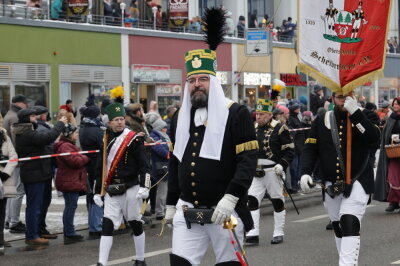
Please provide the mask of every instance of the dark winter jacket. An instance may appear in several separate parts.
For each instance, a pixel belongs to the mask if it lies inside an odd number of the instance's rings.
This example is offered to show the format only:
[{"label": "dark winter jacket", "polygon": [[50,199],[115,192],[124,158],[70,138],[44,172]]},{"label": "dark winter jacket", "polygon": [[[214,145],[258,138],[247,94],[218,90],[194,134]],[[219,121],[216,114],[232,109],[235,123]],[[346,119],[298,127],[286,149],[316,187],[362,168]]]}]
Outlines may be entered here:
[{"label": "dark winter jacket", "polygon": [[[293,139],[295,147],[295,154],[300,155],[302,152],[304,147],[305,137],[305,131],[293,131],[292,130],[291,135]],[[295,129],[302,128],[302,124],[299,118],[298,117],[298,113],[291,111],[290,110],[290,115],[288,121],[288,127],[291,129]]]},{"label": "dark winter jacket", "polygon": [[[79,139],[82,150],[86,151],[89,150],[100,150],[102,144],[104,132],[102,128],[103,125],[99,119],[92,119],[84,118],[81,124],[81,127],[79,131]],[[90,158],[90,162],[86,166],[87,173],[88,173],[90,189],[93,189],[93,186],[95,178],[95,171],[98,155],[97,153],[91,153],[86,155]]]},{"label": "dark winter jacket", "polygon": [[[169,149],[168,144],[163,144],[161,145],[156,145],[152,146],[151,154],[152,170],[152,176],[154,181],[156,182],[161,178],[163,177],[165,173],[161,170],[163,165],[168,166],[169,158]],[[156,130],[152,130],[151,134],[150,135],[155,141],[166,142],[167,140]],[[167,175],[166,177],[162,180],[167,180]]]},{"label": "dark winter jacket", "polygon": [[314,116],[316,115],[319,108],[324,106],[326,99],[324,97],[320,98],[319,95],[318,95],[311,93],[310,96],[310,109]]},{"label": "dark winter jacket", "polygon": [[[57,157],[57,164],[58,168],[56,176],[56,187],[58,191],[65,192],[83,192],[87,190],[86,182],[87,174],[85,166],[89,161],[89,159],[86,155],[79,154],[75,155]],[[79,148],[75,144],[65,137],[61,137],[60,141],[54,144],[55,152],[57,153],[78,152]]]},{"label": "dark winter jacket", "polygon": [[[36,130],[38,124],[26,123],[18,123],[13,125],[13,129],[16,136],[16,149],[19,158],[35,156],[46,155],[47,153],[46,146],[55,141],[64,128],[64,123],[59,121],[49,132],[40,132]],[[20,171],[20,176],[23,183],[32,183],[45,181],[52,178],[51,161],[50,159],[41,159],[39,160],[33,160],[25,161],[20,163],[21,170]]]}]

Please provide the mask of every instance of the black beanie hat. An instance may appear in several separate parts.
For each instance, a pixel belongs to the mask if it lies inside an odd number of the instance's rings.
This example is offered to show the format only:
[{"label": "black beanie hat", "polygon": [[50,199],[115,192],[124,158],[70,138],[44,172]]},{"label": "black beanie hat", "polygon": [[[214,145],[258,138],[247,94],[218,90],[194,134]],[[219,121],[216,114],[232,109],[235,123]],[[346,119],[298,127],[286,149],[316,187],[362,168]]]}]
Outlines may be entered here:
[{"label": "black beanie hat", "polygon": [[95,118],[99,116],[100,114],[100,108],[94,105],[91,105],[91,106],[84,108],[81,109],[81,114],[85,117],[91,118]]}]

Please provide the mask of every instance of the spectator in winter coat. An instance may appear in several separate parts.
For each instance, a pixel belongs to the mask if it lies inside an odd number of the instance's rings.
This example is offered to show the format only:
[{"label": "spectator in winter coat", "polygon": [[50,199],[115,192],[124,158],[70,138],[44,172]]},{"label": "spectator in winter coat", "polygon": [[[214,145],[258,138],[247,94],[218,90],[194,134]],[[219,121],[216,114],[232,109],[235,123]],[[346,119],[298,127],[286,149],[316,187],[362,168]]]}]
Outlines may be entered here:
[{"label": "spectator in winter coat", "polygon": [[[2,187],[4,191],[4,195],[0,195],[0,254],[2,253],[5,247],[9,247],[12,245],[4,240],[4,230],[6,210],[6,206],[8,198],[16,197],[16,190],[13,178],[11,178],[12,173],[17,166],[17,162],[7,162],[7,164],[0,165],[0,175],[1,183],[0,187]],[[7,159],[14,159],[18,158],[10,138],[7,134],[6,130],[0,126],[0,153],[2,158],[0,160]]]},{"label": "spectator in winter coat", "polygon": [[[46,222],[45,222],[49,206],[50,206],[52,198],[52,179],[48,179],[45,183],[43,198],[43,204],[39,222],[40,234],[41,237],[47,239],[53,239],[57,238],[57,234],[51,234],[46,228]],[[49,133],[51,130],[51,126],[46,122],[48,114],[48,108],[41,106],[35,106],[31,109],[34,109],[37,116],[37,122],[38,126],[37,131],[40,132]],[[46,154],[54,154],[54,142],[53,142],[45,146]],[[51,164],[51,176],[54,177],[55,169],[55,161],[52,157]]]},{"label": "spectator in winter coat", "polygon": [[313,89],[314,93],[315,94],[310,94],[310,109],[314,116],[318,113],[317,112],[318,108],[323,107],[325,107],[324,106],[326,99],[324,96],[323,90],[322,89],[319,85],[315,85]]},{"label": "spectator in winter coat", "polygon": [[[89,161],[89,159],[86,155],[80,154],[67,156],[57,157],[57,162],[58,168],[56,176],[56,187],[59,191],[63,192],[63,196],[65,201],[65,206],[63,214],[63,219],[64,243],[67,244],[83,240],[83,236],[76,233],[74,225],[74,218],[79,196],[86,192],[87,188],[86,183],[87,174],[85,166]],[[55,152],[58,153],[79,152],[79,148],[74,144],[78,138],[77,128],[69,124],[64,129],[60,141],[55,144]]]},{"label": "spectator in winter coat", "polygon": [[[166,202],[167,190],[167,183],[168,177],[164,175],[168,172],[169,152],[169,148],[168,144],[161,144],[152,146],[151,155],[153,184],[160,182],[156,187],[153,188],[157,190],[156,197],[156,201],[155,212],[157,220],[162,220],[165,215]],[[152,125],[153,129],[150,135],[156,142],[166,142],[170,143],[170,139],[166,132],[167,132],[167,123],[161,119],[157,119]],[[163,179],[160,181],[161,177]]]},{"label": "spectator in winter coat", "polygon": [[[100,150],[102,144],[105,126],[99,117],[100,113],[100,109],[97,106],[93,105],[81,110],[83,118],[79,132],[79,138],[80,144],[83,150]],[[97,239],[101,237],[103,209],[96,205],[93,200],[93,191],[95,176],[95,168],[98,156],[97,154],[93,153],[86,155],[90,158],[90,162],[85,166],[88,174],[88,181],[89,186],[87,190],[87,201],[88,215],[89,235],[89,239]]]},{"label": "spectator in winter coat", "polygon": [[236,27],[237,29],[237,37],[240,38],[244,38],[244,35],[246,27],[246,21],[244,16],[240,16],[239,19],[239,21]]},{"label": "spectator in winter coat", "polygon": [[[24,197],[25,193],[24,187],[21,181],[20,174],[20,168],[21,167],[17,166],[13,173],[12,179],[14,180],[17,192],[15,197],[11,198],[7,201],[6,216],[6,224],[10,230],[11,233],[25,233],[26,229],[25,225],[20,220],[20,215],[23,197]],[[15,137],[15,133],[11,129],[13,124],[18,123],[18,119],[17,112],[28,107],[28,103],[25,96],[21,95],[15,95],[12,99],[12,103],[10,109],[5,116],[3,122],[3,126],[11,140],[14,147],[16,149]]]},{"label": "spectator in winter coat", "polygon": [[[293,192],[297,191],[299,189],[300,171],[301,170],[300,159],[303,150],[305,139],[305,131],[295,131],[290,133],[294,141],[295,147],[295,156],[294,156],[290,166],[291,181],[291,185]],[[288,125],[290,129],[297,129],[302,128],[302,124],[299,118],[300,108],[299,102],[293,101],[289,106],[289,116]]]},{"label": "spectator in winter coat", "polygon": [[[48,245],[49,241],[40,237],[40,214],[43,204],[43,198],[46,182],[52,178],[51,163],[51,159],[42,159],[38,160],[31,160],[23,162],[20,168],[20,176],[24,186],[26,194],[26,238],[25,242],[29,245]],[[62,117],[49,132],[41,132],[37,131],[37,123],[36,114],[33,109],[23,109],[18,112],[18,123],[13,125],[13,129],[16,136],[16,150],[20,158],[26,157],[46,155],[46,146],[55,141],[61,133],[64,128],[67,121],[67,117]]]}]

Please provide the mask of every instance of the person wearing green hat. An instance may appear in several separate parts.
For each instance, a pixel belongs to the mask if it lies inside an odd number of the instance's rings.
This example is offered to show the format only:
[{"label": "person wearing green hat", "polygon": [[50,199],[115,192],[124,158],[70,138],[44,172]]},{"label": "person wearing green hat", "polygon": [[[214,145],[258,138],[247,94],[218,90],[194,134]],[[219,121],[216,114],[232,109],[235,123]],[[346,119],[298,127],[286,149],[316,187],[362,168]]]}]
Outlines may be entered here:
[{"label": "person wearing green hat", "polygon": [[[104,207],[102,234],[100,242],[98,265],[107,265],[110,250],[111,250],[113,239],[113,231],[119,228],[124,218],[128,221],[133,231],[133,239],[135,244],[136,258],[134,266],[142,266],[147,264],[144,259],[145,241],[145,234],[142,227],[141,215],[140,211],[143,200],[148,197],[150,185],[150,171],[147,157],[144,146],[143,136],[125,127],[125,111],[124,106],[120,103],[116,102],[107,106],[106,110],[109,120],[109,128],[107,131],[106,141],[101,149],[95,174],[96,179],[95,190],[93,199],[96,205],[100,207]],[[107,152],[106,164],[102,165],[103,159],[103,151],[104,147],[108,147]],[[103,167],[106,167],[106,171],[105,180],[103,180]],[[101,194],[102,190],[105,190],[104,203]]]},{"label": "person wearing green hat", "polygon": [[259,245],[259,227],[260,213],[259,206],[264,196],[266,191],[268,191],[274,210],[274,227],[273,238],[270,244],[279,244],[283,242],[285,219],[286,213],[285,209],[282,182],[285,177],[285,172],[292,160],[294,155],[294,144],[291,138],[288,128],[285,124],[281,124],[278,120],[273,119],[273,112],[275,109],[275,104],[273,100],[258,99],[256,106],[256,135],[259,147],[256,175],[253,179],[249,192],[249,199],[248,203],[254,223],[254,228],[246,234],[246,245]]},{"label": "person wearing green hat", "polygon": [[[244,231],[248,231],[254,226],[247,205],[247,192],[254,174],[258,144],[256,140],[250,115],[246,107],[233,102],[226,98],[220,83],[216,75],[216,45],[215,40],[223,40],[222,36],[209,36],[212,31],[218,31],[216,24],[223,27],[225,19],[223,10],[216,8],[206,9],[206,14],[203,20],[210,49],[200,49],[188,51],[185,57],[187,76],[182,106],[171,119],[171,139],[174,149],[170,159],[165,221],[173,223],[172,253],[170,257],[170,265],[199,265],[211,241],[216,258],[216,265],[241,265],[231,244],[229,230],[224,229],[222,225],[233,217],[237,217],[238,223],[235,229],[239,240],[237,244],[242,245]],[[200,213],[201,219],[196,219],[196,213]]]}]

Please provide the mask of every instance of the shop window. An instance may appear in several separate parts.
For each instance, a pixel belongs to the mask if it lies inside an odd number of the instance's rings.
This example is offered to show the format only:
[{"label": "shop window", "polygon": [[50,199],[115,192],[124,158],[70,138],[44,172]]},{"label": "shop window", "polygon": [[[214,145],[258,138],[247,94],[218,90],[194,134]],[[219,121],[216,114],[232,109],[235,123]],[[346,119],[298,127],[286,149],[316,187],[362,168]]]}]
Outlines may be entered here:
[{"label": "shop window", "polygon": [[245,91],[246,95],[246,98],[250,99],[249,100],[249,105],[251,106],[255,106],[256,104],[256,89],[254,88],[246,88]]},{"label": "shop window", "polygon": [[10,107],[10,86],[8,85],[0,85],[0,97],[1,115],[4,117]]},{"label": "shop window", "polygon": [[48,107],[48,101],[49,85],[48,83],[38,82],[20,82],[15,84],[15,95],[20,94],[24,95],[27,99],[28,101],[28,105],[31,107],[35,105],[37,101],[39,101],[44,105]]}]

